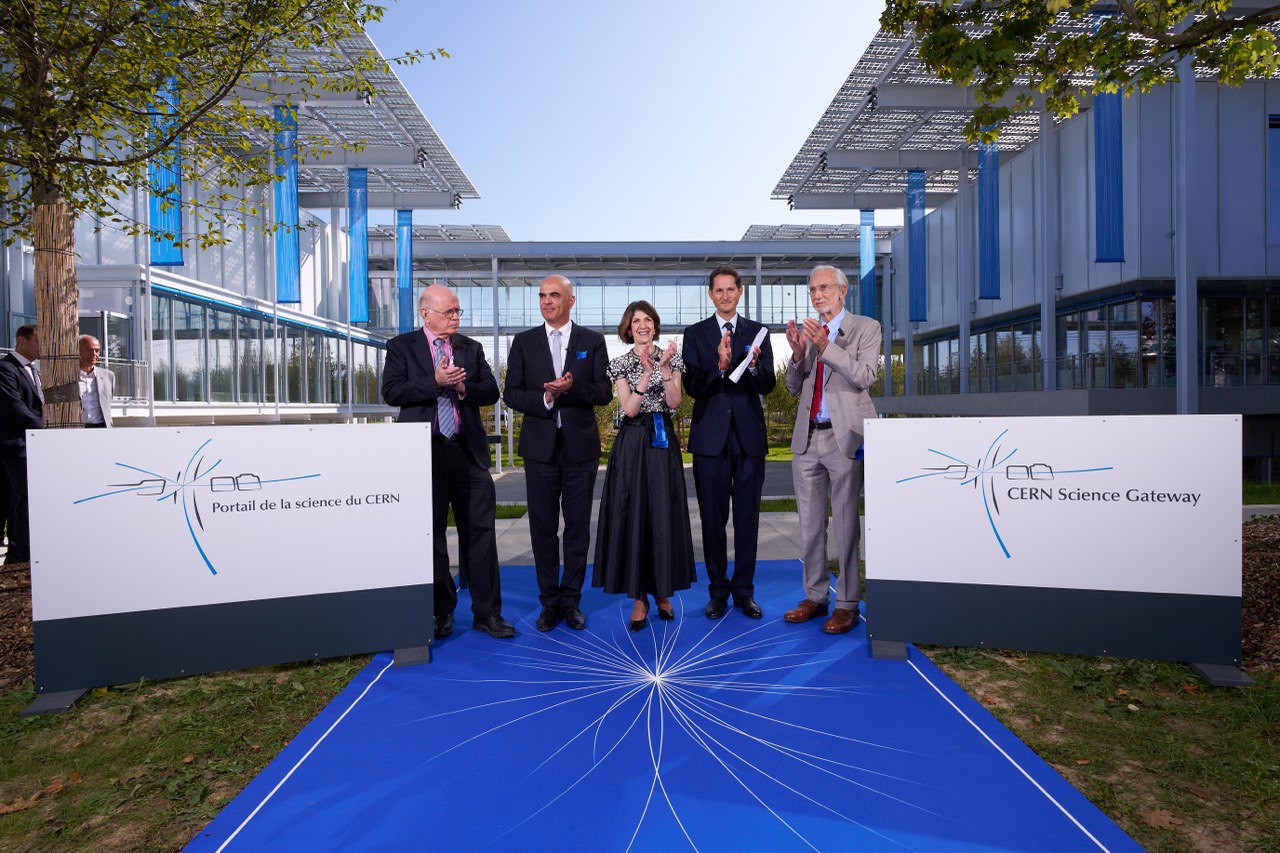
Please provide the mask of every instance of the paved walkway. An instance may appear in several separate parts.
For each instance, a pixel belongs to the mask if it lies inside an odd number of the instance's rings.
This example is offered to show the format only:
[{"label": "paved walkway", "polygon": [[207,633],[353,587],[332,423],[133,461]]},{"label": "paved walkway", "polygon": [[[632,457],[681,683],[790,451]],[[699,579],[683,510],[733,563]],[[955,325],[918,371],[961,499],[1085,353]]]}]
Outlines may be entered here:
[{"label": "paved walkway", "polygon": [[[495,478],[498,503],[523,503],[527,502],[524,468],[506,466],[501,476]],[[791,469],[791,463],[787,461],[766,462],[765,479],[763,493],[764,497],[794,497]],[[684,465],[687,495],[691,496],[695,495],[691,462]],[[598,501],[601,495],[604,479],[604,465],[599,470],[595,486],[594,498]]]}]

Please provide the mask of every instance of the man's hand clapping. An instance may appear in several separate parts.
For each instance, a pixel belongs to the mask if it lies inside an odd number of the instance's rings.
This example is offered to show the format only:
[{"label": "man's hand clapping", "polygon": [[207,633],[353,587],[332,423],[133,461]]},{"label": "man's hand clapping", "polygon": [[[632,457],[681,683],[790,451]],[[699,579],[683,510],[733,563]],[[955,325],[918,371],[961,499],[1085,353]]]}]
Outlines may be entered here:
[{"label": "man's hand clapping", "polygon": [[793,354],[793,361],[798,363],[803,359],[806,349],[806,344],[804,335],[793,319],[787,323],[785,335],[788,343],[791,347]]}]

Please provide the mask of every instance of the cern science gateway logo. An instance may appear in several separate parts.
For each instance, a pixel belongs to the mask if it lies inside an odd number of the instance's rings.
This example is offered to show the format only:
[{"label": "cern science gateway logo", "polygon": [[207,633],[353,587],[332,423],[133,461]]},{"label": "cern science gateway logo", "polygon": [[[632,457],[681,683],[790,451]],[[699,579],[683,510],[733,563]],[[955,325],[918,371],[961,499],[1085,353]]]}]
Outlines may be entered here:
[{"label": "cern science gateway logo", "polygon": [[[1083,475],[1113,470],[1113,466],[1055,470],[1051,465],[1041,462],[1027,464],[1013,463],[1019,448],[1007,450],[1004,442],[1009,430],[1005,428],[990,444],[985,453],[969,463],[955,455],[931,448],[929,452],[952,462],[940,467],[923,467],[919,469],[925,472],[894,481],[899,484],[939,477],[956,483],[961,487],[971,487],[975,494],[980,495],[984,512],[994,538],[1006,558],[1012,557],[996,522],[1000,514],[1000,501],[996,482],[998,478],[1017,485],[1005,490],[1006,496],[1013,500],[1118,501],[1121,493],[1112,491],[1098,492],[1059,487],[1056,492],[1049,484],[1059,477],[1069,475]],[[1126,494],[1126,500],[1141,500],[1137,497],[1128,497],[1140,491],[1131,489]]]},{"label": "cern science gateway logo", "polygon": [[208,439],[201,444],[172,478],[140,467],[117,461],[116,466],[144,475],[145,479],[130,483],[106,484],[112,490],[73,501],[76,505],[120,495],[130,494],[135,496],[154,498],[153,505],[181,506],[183,520],[199,556],[212,574],[218,574],[199,539],[205,528],[200,499],[202,491],[214,495],[261,491],[266,486],[279,483],[318,478],[318,473],[264,479],[256,473],[225,474],[213,475],[225,461],[221,458],[214,460],[204,452],[213,439]]}]

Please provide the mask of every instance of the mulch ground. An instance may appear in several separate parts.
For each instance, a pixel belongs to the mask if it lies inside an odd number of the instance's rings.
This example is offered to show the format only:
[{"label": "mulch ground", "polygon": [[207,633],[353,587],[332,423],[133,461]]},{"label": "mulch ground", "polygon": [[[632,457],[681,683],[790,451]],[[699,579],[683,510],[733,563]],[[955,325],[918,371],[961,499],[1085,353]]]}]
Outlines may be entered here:
[{"label": "mulch ground", "polygon": [[[1280,517],[1269,517],[1246,523],[1243,528],[1243,667],[1250,670],[1280,668]],[[22,565],[0,568],[0,692],[17,688],[33,677],[33,663],[29,566]]]},{"label": "mulch ground", "polygon": [[1255,520],[1244,525],[1242,545],[1243,555],[1242,589],[1243,605],[1243,660],[1245,669],[1265,668],[1270,669],[1280,668],[1280,517],[1274,516]]}]

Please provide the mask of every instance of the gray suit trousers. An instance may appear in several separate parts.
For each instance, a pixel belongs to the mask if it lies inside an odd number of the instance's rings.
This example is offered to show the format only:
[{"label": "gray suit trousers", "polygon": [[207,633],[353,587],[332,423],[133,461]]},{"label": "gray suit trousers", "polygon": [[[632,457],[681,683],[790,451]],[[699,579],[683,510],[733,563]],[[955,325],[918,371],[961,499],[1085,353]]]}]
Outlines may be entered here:
[{"label": "gray suit trousers", "polygon": [[859,502],[863,481],[863,461],[851,459],[840,450],[833,430],[812,431],[806,452],[794,456],[792,466],[803,553],[803,580],[806,598],[822,604],[828,601],[831,580],[827,567],[828,508],[831,508],[831,526],[835,539],[840,574],[835,581],[836,607],[855,609],[860,598],[858,550],[859,534]]}]

